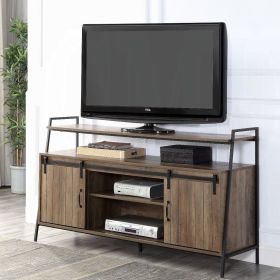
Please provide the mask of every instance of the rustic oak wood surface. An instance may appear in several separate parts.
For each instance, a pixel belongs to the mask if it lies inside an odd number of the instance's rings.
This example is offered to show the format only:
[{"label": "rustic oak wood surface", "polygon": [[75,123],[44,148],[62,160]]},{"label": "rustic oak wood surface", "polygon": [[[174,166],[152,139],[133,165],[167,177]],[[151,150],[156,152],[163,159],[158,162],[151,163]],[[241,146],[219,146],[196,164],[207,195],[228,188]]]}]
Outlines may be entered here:
[{"label": "rustic oak wood surface", "polygon": [[63,166],[48,165],[46,169],[46,173],[44,173],[44,167],[41,168],[41,212],[41,220],[48,223],[57,224],[81,228],[85,228],[85,175],[80,179],[80,172],[79,168],[75,168]]},{"label": "rustic oak wood surface", "polygon": [[[177,132],[173,134],[145,134],[126,132],[121,132],[120,128],[112,127],[100,126],[85,124],[75,124],[71,125],[64,125],[48,126],[48,128],[55,131],[74,132],[78,132],[88,134],[104,135],[113,136],[130,137],[150,139],[166,140],[179,141],[192,141],[204,143],[229,144],[230,143],[231,135],[229,134],[215,134],[205,133],[183,132]],[[255,139],[255,137],[250,135],[245,135],[241,134],[236,136],[236,141],[251,141]]]},{"label": "rustic oak wood surface", "polygon": [[[147,165],[148,159],[137,159],[137,166],[128,161],[122,161],[122,165],[117,166],[112,159],[101,160],[89,159],[85,162],[85,166],[93,164],[96,166],[83,171],[83,179],[80,178],[80,168],[62,166],[66,163],[78,163],[76,157],[67,157],[49,153],[46,168],[41,165],[41,213],[40,224],[61,228],[74,231],[80,228],[82,232],[124,239],[127,237],[112,233],[108,234],[103,231],[106,218],[112,218],[124,215],[134,215],[162,219],[164,223],[165,236],[162,242],[149,241],[143,238],[128,237],[128,240],[133,240],[145,243],[199,252],[203,249],[206,254],[221,255],[225,204],[227,171],[223,163],[213,163],[210,167],[197,170],[197,165],[185,166],[169,165],[169,168],[175,176],[171,178],[170,187],[167,191],[165,167],[153,161],[151,165]],[[230,226],[227,245],[227,253],[255,245],[254,234],[254,203],[255,199],[254,166],[240,164],[234,168],[229,217]],[[134,177],[133,171],[137,171],[139,175],[151,176],[156,180],[164,180],[165,186],[165,195],[164,200],[156,203],[148,199],[113,195],[113,188],[114,182]],[[182,175],[199,176],[210,178],[216,175],[218,180],[215,194],[212,182],[182,178],[176,178],[176,174]],[[66,224],[66,218],[72,214],[72,222]],[[146,171],[153,172],[157,175],[144,174]],[[48,204],[52,206],[48,214]],[[70,210],[68,214],[66,202]],[[87,191],[87,200],[84,196]]]},{"label": "rustic oak wood surface", "polygon": [[[198,164],[194,165],[190,164],[176,164],[162,163],[159,156],[148,156],[139,158],[129,159],[115,159],[99,157],[87,156],[81,155],[77,155],[76,150],[63,150],[61,151],[57,151],[46,153],[39,154],[43,156],[47,156],[50,160],[52,159],[59,160],[63,162],[74,162],[78,163],[80,161],[91,161],[96,163],[100,166],[104,165],[108,167],[108,163],[113,167],[119,167],[124,165],[128,168],[137,168],[137,170],[150,170],[151,167],[155,171],[166,171],[172,168],[176,172],[180,173],[184,172],[185,175],[188,171],[191,175],[193,172],[198,173],[212,173],[216,174],[217,172],[226,171],[229,169],[228,162],[222,162],[214,161],[210,163],[204,164]],[[237,163],[233,163],[233,169],[239,169],[248,167],[253,166],[249,164]],[[142,167],[145,166],[145,168]]]}]

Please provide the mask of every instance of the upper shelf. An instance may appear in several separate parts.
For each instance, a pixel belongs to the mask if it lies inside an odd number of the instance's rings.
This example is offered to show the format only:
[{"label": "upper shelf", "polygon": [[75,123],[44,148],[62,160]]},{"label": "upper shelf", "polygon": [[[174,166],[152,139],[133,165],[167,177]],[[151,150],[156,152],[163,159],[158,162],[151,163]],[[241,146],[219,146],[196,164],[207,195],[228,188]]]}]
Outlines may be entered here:
[{"label": "upper shelf", "polygon": [[[154,139],[163,140],[177,141],[196,142],[204,143],[223,144],[230,144],[231,138],[231,134],[211,134],[205,133],[183,132],[177,132],[173,134],[145,134],[126,132],[121,132],[120,128],[100,126],[84,124],[75,124],[71,125],[64,125],[48,126],[49,129],[54,131],[71,132],[76,132],[86,134],[104,135],[111,136],[131,137],[136,138]],[[235,136],[235,141],[255,141],[255,135],[246,135],[240,134]]]}]

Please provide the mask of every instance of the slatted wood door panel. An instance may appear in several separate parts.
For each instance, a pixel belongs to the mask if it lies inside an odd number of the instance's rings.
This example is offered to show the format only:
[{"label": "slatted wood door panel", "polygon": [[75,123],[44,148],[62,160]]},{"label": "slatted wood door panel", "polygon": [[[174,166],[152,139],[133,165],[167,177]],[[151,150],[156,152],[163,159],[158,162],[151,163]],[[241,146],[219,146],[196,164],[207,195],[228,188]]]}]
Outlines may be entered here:
[{"label": "slatted wood door panel", "polygon": [[218,184],[214,195],[212,183],[200,181],[195,181],[184,179],[172,179],[170,189],[167,193],[166,203],[168,204],[167,212],[169,216],[165,223],[165,242],[176,245],[211,251],[220,252],[221,248],[222,234],[222,222],[223,214],[221,211],[221,188]]},{"label": "slatted wood door panel", "polygon": [[46,173],[45,174],[42,166],[41,181],[41,221],[44,222],[80,228],[85,228],[85,174],[83,174],[83,178],[80,178],[80,169],[71,167],[56,165],[47,165]]}]

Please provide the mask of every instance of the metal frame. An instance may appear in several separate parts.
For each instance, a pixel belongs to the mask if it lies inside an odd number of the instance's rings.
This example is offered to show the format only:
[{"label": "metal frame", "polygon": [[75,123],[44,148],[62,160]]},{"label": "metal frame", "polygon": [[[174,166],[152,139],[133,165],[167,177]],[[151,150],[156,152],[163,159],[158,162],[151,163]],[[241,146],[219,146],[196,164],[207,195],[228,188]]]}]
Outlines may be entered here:
[{"label": "metal frame", "polygon": [[[231,133],[230,147],[229,164],[229,171],[227,179],[226,196],[225,210],[224,219],[223,238],[222,243],[221,269],[220,274],[221,278],[224,278],[225,267],[226,259],[233,256],[252,250],[256,249],[256,261],[255,259],[256,264],[259,264],[259,127],[252,127],[251,128],[233,129]],[[255,204],[255,237],[256,245],[252,246],[228,253],[226,252],[227,246],[228,226],[229,210],[231,187],[232,183],[233,161],[234,150],[235,140],[236,133],[243,132],[247,132],[249,131],[254,131],[255,133],[255,184],[256,191]]]},{"label": "metal frame", "polygon": [[[54,120],[63,120],[74,119],[76,120],[76,124],[79,124],[79,116],[70,116],[66,117],[55,117],[49,118],[49,122],[47,136],[45,151],[47,154],[49,150],[50,138],[51,134],[51,130],[50,128]],[[40,198],[39,201],[39,209],[37,215],[36,224],[35,226],[34,241],[37,242],[38,236],[39,227],[40,209]],[[48,162],[48,157],[44,157],[44,172],[45,174],[47,170],[46,170]],[[76,149],[79,145],[79,134],[77,131],[76,136]]]},{"label": "metal frame", "polygon": [[[50,127],[52,126],[52,121],[57,120],[61,120],[74,119],[76,120],[76,124],[79,124],[79,117],[77,116],[70,116],[66,117],[54,117],[49,119],[48,131],[46,145],[45,152],[47,153],[49,151],[49,147],[50,141],[51,131]],[[77,131],[76,136],[76,147],[80,146],[79,145],[79,134]]]},{"label": "metal frame", "polygon": [[[224,278],[226,259],[239,254],[252,250],[256,250],[255,262],[259,265],[259,127],[250,127],[249,128],[235,129],[231,130],[231,138],[229,143],[214,143],[219,144],[230,145],[229,156],[229,166],[227,179],[225,209],[224,216],[223,233],[222,244],[221,263],[220,274],[221,278]],[[232,181],[234,148],[236,140],[236,134],[242,132],[254,132],[255,136],[253,141],[255,145],[254,154],[255,152],[255,189],[256,193],[255,202],[255,245],[244,248],[233,252],[227,253],[228,225],[229,213],[230,197]],[[168,169],[166,173],[162,172],[158,172],[142,171],[130,169],[119,168],[109,167],[111,168],[106,167],[106,171],[111,171],[116,172],[120,171],[135,174],[143,174],[147,175],[167,178],[167,188],[170,188],[170,178],[183,178],[193,180],[212,182],[213,186],[213,194],[216,194],[216,185],[218,182],[218,176],[208,177],[197,176],[178,174],[174,174]],[[48,153],[50,141],[52,120],[76,119],[76,124],[79,124],[79,116],[72,116],[70,117],[60,117],[50,118],[49,121],[48,131],[45,152]],[[82,161],[79,163],[66,163],[67,166],[80,167],[80,174],[83,174],[83,169],[85,168],[99,170],[104,170],[103,166],[95,164],[87,164]],[[47,164],[62,164],[62,162],[48,159],[47,155],[40,162],[44,164],[44,172],[46,172]],[[38,212],[36,226],[35,228],[34,241],[37,241],[39,226],[39,210]],[[76,134],[76,148],[79,144],[79,132],[72,132]],[[138,242],[138,247],[139,253],[142,253],[142,244]],[[200,141],[192,141],[196,143]],[[204,142],[208,144],[212,142]],[[238,142],[242,142],[239,139]]]}]

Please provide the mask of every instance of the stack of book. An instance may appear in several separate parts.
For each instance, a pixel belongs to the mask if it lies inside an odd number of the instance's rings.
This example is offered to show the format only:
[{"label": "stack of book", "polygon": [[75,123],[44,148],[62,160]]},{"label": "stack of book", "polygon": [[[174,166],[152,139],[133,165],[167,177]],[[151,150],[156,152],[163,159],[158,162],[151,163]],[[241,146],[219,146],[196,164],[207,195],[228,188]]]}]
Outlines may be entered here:
[{"label": "stack of book", "polygon": [[94,156],[104,157],[109,158],[124,159],[141,157],[145,156],[146,152],[145,148],[142,148],[134,147],[129,143],[112,142],[108,141],[103,141],[101,142],[91,143],[86,146],[81,146],[77,148],[77,154],[83,155]]}]

